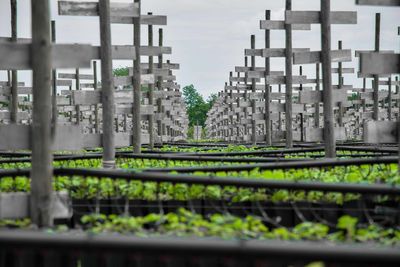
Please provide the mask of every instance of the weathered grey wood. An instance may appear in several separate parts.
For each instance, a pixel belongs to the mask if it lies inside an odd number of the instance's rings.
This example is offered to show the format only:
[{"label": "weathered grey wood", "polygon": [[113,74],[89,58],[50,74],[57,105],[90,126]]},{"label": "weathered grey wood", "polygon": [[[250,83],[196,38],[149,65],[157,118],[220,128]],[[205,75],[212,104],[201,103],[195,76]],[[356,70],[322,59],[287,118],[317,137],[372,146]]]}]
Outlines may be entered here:
[{"label": "weathered grey wood", "polygon": [[5,150],[24,150],[32,148],[30,147],[31,142],[29,137],[31,134],[31,127],[28,125],[18,125],[12,124],[10,125],[0,125],[0,134],[1,140],[7,140],[7,142],[0,142],[0,149]]},{"label": "weathered grey wood", "polygon": [[[256,145],[257,141],[256,136],[257,136],[256,129],[256,124],[255,120],[252,120],[252,141],[253,145]],[[255,59],[255,55],[251,56],[251,70],[255,71],[256,64]],[[256,91],[256,79],[251,79],[252,92],[255,93]],[[255,35],[251,35],[251,49],[254,50],[255,48]],[[256,100],[254,99],[255,100],[251,100],[252,104],[252,114],[255,114],[256,112]]]},{"label": "weathered grey wood", "polygon": [[[369,53],[373,53],[376,51],[364,50],[355,50],[355,57],[360,57],[361,55],[362,54]],[[379,53],[384,54],[393,54],[396,52],[393,50],[380,50]]]},{"label": "weathered grey wood", "polygon": [[[322,12],[316,11],[286,11],[286,23],[291,24],[318,24],[322,23]],[[349,11],[331,11],[329,15],[330,15],[331,19],[331,24],[357,24],[357,12]]]},{"label": "weathered grey wood", "polygon": [[[286,52],[284,48],[268,48],[262,50],[262,57],[284,57],[286,56]],[[294,56],[296,53],[307,52],[311,50],[308,48],[293,48],[293,53],[295,53]]]},{"label": "weathered grey wood", "polygon": [[[317,90],[315,91],[305,91],[299,92],[299,103],[304,104],[322,103],[323,101],[323,95],[322,91]],[[340,89],[334,90],[332,97],[333,99],[333,103],[336,105],[341,102],[347,102],[348,100],[347,88],[344,88]]]},{"label": "weathered grey wood", "polygon": [[[96,104],[95,107],[94,121],[95,127],[95,133],[99,133],[100,131],[100,120],[99,111],[100,109],[98,104]],[[93,61],[93,76],[94,86],[94,90],[98,90],[98,76],[97,65],[97,61]]]},{"label": "weathered grey wood", "polygon": [[[163,64],[154,63],[153,66],[154,70],[158,69],[159,70],[167,69],[168,70],[178,70],[180,67],[180,65],[176,63],[161,63]],[[141,69],[149,69],[149,64],[147,63],[141,63]],[[162,45],[159,44],[159,47],[162,47]],[[163,54],[159,55],[160,56]],[[159,30],[161,30],[160,28]]]},{"label": "weathered grey wood", "polygon": [[133,100],[134,108],[133,106],[132,124],[132,128],[133,137],[132,141],[133,145],[133,153],[141,153],[141,117],[140,113],[141,97],[141,82],[140,84],[141,76],[141,70],[140,66],[141,62],[140,56],[141,50],[140,48],[141,44],[141,27],[140,23],[141,19],[141,0],[134,0],[134,3],[137,4],[139,12],[139,16],[134,19],[134,44],[136,48],[136,53],[137,57],[134,61],[133,90]]},{"label": "weathered grey wood", "polygon": [[31,38],[18,38],[14,41],[12,37],[0,37],[0,43],[16,43],[14,42],[18,43],[31,43]]},{"label": "weathered grey wood", "polygon": [[[342,63],[340,60],[338,63],[338,85],[339,89],[341,89],[343,85],[343,68]],[[340,101],[338,104],[339,111],[338,118],[338,123],[339,127],[343,127],[343,119],[344,113],[343,102],[345,101]],[[342,40],[338,41],[338,47],[339,51],[342,51]],[[333,57],[332,56],[332,61],[334,61]],[[351,57],[351,51],[350,53],[350,59]],[[334,102],[335,104],[335,100],[334,98]],[[334,92],[334,93],[338,94],[335,92]],[[346,95],[347,97],[347,94]]]},{"label": "weathered grey wood", "polygon": [[[289,76],[267,76],[267,82],[271,85],[282,84],[286,84],[288,77]],[[293,84],[305,84],[309,83],[307,77],[305,76],[291,76],[292,85]]]},{"label": "weathered grey wood", "polygon": [[388,86],[388,99],[387,97],[388,105],[388,118],[390,122],[392,119],[392,79],[390,76],[388,83],[389,83]]},{"label": "weathered grey wood", "polygon": [[397,143],[398,139],[398,122],[382,121],[365,121],[364,124],[364,142],[373,144],[392,143]]},{"label": "weathered grey wood", "polygon": [[291,12],[292,8],[292,0],[286,0],[286,7],[285,22],[287,23],[285,26],[286,45],[285,48],[286,55],[285,60],[285,75],[286,73],[285,84],[286,88],[285,89],[286,96],[285,101],[285,116],[286,130],[285,128],[286,134],[286,147],[289,148],[293,147],[293,129],[292,112],[293,76],[292,67],[293,63],[292,36],[292,25],[287,22],[288,18],[288,14],[290,14],[286,12]]},{"label": "weathered grey wood", "polygon": [[245,49],[245,56],[262,56],[262,49]]},{"label": "weathered grey wood", "polygon": [[400,54],[389,54],[378,52],[380,53],[362,53],[360,56],[360,71],[363,76],[366,75],[369,77],[371,77],[367,75],[378,75],[382,77],[381,75],[387,75],[391,74],[400,73]]},{"label": "weathered grey wood", "polygon": [[[154,138],[154,114],[152,113],[149,117],[148,124],[149,122],[149,135],[150,139],[149,146],[152,151],[154,147],[155,136]],[[149,84],[149,105],[153,106],[154,104],[154,91],[155,87],[153,82],[152,84]],[[153,27],[150,23],[150,25],[148,25],[148,46],[153,46]],[[149,74],[154,74],[153,68],[154,66],[153,56],[149,56]],[[148,15],[152,15],[152,13],[148,13]]]},{"label": "weathered grey wood", "polygon": [[247,71],[247,77],[250,78],[254,78],[258,80],[258,79],[265,78],[265,76],[283,76],[284,74],[284,72],[280,71],[269,71],[268,75],[267,72],[268,71],[259,71],[255,70],[257,71]]},{"label": "weathered grey wood", "polygon": [[[158,91],[153,93],[156,98],[158,96],[163,89],[163,81],[162,77],[159,76],[157,80],[157,87]],[[157,126],[158,134],[159,136],[163,136],[164,134],[163,130],[164,128],[161,120],[157,120]],[[163,45],[163,29],[161,28],[159,29],[158,40],[158,44],[161,48]],[[158,57],[158,62],[157,67],[161,69],[162,68],[166,65],[163,61],[163,56],[161,53]],[[157,112],[159,115],[162,111],[162,106],[161,101],[158,101],[157,106]],[[141,66],[143,66],[143,63],[141,63]],[[169,68],[167,69],[171,69],[173,68]],[[161,137],[161,141],[162,143],[162,139]],[[160,95],[159,98],[161,98]],[[149,65],[148,68],[150,67]]]},{"label": "weathered grey wood", "polygon": [[[86,68],[90,67],[90,62],[92,49],[90,45],[64,44],[56,44],[51,47],[53,55],[51,64],[55,68],[70,68],[76,66]],[[2,59],[0,62],[0,69],[26,70],[31,69],[30,52],[31,50],[36,52],[35,48],[29,44],[15,44],[5,43],[0,45],[0,58]]]},{"label": "weathered grey wood", "polygon": [[[322,128],[305,128],[305,137],[304,141],[307,142],[324,142],[324,129]],[[343,127],[339,127],[335,128],[335,140],[341,141],[345,141],[347,140],[345,128]]]},{"label": "weathered grey wood", "polygon": [[[265,136],[266,145],[271,147],[272,143],[272,130],[270,106],[271,98],[271,90],[266,78],[267,77],[271,75],[270,64],[270,60],[269,58],[265,58]],[[265,48],[268,49],[270,48],[270,31],[269,29],[265,29]],[[266,10],[265,17],[266,21],[269,21],[271,17],[271,12],[270,10]],[[262,22],[261,25],[262,27]]]},{"label": "weathered grey wood", "polygon": [[[284,30],[285,28],[285,21],[281,21],[265,20],[261,20],[260,23],[260,29],[265,30]],[[309,24],[294,24],[293,26],[293,30],[301,30],[306,31],[311,30],[311,25]]]},{"label": "weathered grey wood", "polygon": [[[373,87],[374,91],[373,102],[373,119],[375,120],[379,120],[379,101],[378,97],[379,89],[379,76],[375,74],[373,80]],[[380,33],[381,17],[380,13],[376,13],[375,20],[375,52],[379,52],[380,48]],[[388,63],[384,62],[385,66]],[[374,65],[378,63],[374,62]]]},{"label": "weathered grey wood", "polygon": [[[52,135],[55,136],[55,134],[58,116],[57,101],[57,70],[53,68],[52,73],[52,122],[51,120],[52,126]],[[56,42],[56,24],[54,20],[52,20],[51,23],[51,40],[54,45]]]},{"label": "weathered grey wood", "polygon": [[356,4],[359,5],[366,5],[383,6],[400,6],[400,0],[356,0]]},{"label": "weathered grey wood", "polygon": [[[76,68],[75,73],[76,80],[75,81],[75,86],[76,92],[77,92],[81,91],[80,78],[80,72],[79,68]],[[81,121],[81,116],[80,107],[79,105],[75,105],[76,121],[75,120],[76,125],[80,125]]]},{"label": "weathered grey wood", "polygon": [[[58,1],[58,11],[59,15],[80,16],[99,16],[99,2],[88,2],[66,1]],[[140,11],[139,6],[135,3],[121,3],[113,2],[110,6],[110,16],[115,17],[138,17]]]},{"label": "weathered grey wood", "polygon": [[330,0],[321,0],[321,13],[320,11],[321,19],[321,41],[322,55],[321,59],[322,63],[323,89],[323,96],[324,126],[324,131],[325,153],[326,158],[332,158],[336,157],[336,145],[334,127],[333,99],[332,82],[332,73],[331,50],[331,25],[332,21],[331,16]]},{"label": "weathered grey wood", "polygon": [[[114,84],[116,87],[119,86],[128,86],[132,85],[133,76],[118,76],[113,78],[114,80]],[[154,84],[155,82],[155,76],[152,74],[142,74],[141,77],[141,84],[143,85]]]},{"label": "weathered grey wood", "polygon": [[101,51],[101,75],[102,85],[101,92],[103,113],[102,111],[103,127],[102,143],[103,145],[103,168],[115,168],[115,148],[114,117],[115,109],[114,104],[114,92],[112,55],[111,32],[111,22],[110,15],[112,14],[110,0],[99,0],[99,11],[100,29]]},{"label": "weathered grey wood", "polygon": [[[58,78],[61,79],[76,79],[76,74],[74,73],[58,73]],[[90,74],[80,74],[79,77],[80,80],[92,80],[94,79],[94,75]]]},{"label": "weathered grey wood", "polygon": [[[7,71],[8,77],[8,81],[0,81],[0,87],[4,87],[5,86],[10,87],[11,85],[11,71]],[[25,83],[23,82],[18,82],[18,86],[21,87],[21,86],[25,86]]]},{"label": "weathered grey wood", "polygon": [[[294,60],[293,62],[295,65],[300,64],[309,64],[320,63],[321,61],[322,56],[322,52],[318,51],[314,51],[312,52],[304,52],[294,53]],[[352,61],[351,50],[347,49],[349,50],[335,50],[331,51],[331,54],[332,62],[350,62]]]},{"label": "weathered grey wood", "polygon": [[[19,95],[28,94],[32,94],[32,88],[30,87],[23,87],[19,86],[18,89],[18,93]],[[0,94],[5,95],[11,95],[11,88],[9,87],[0,87]]]},{"label": "weathered grey wood", "polygon": [[[314,106],[315,106],[314,120],[314,124],[316,128],[319,128],[320,126],[320,104],[319,102],[315,102]],[[317,63],[316,66],[316,91],[318,92],[322,91],[320,89],[321,82],[320,84],[320,63]]]},{"label": "weathered grey wood", "polygon": [[53,174],[52,161],[52,155],[51,151],[52,147],[53,139],[51,135],[51,79],[50,75],[52,67],[52,55],[55,55],[55,51],[51,49],[50,28],[50,4],[48,0],[36,0],[31,2],[32,30],[32,50],[35,53],[26,53],[27,59],[32,64],[33,70],[33,104],[32,141],[32,159],[31,182],[31,201],[30,205],[32,222],[40,227],[47,227],[52,226],[53,220],[51,212],[52,200],[52,178]]},{"label": "weathered grey wood", "polygon": [[[343,68],[341,70],[343,75],[344,74],[351,74],[355,73],[355,69],[353,68]],[[334,74],[339,73],[339,68],[332,68],[332,73]]]},{"label": "weathered grey wood", "polygon": [[[142,15],[141,18],[141,24],[144,25],[158,25],[162,26],[163,25],[167,25],[167,17],[165,16],[151,15]],[[123,17],[116,16],[112,17],[111,18],[111,23],[116,24],[128,24],[132,25],[133,23],[133,18],[131,17]]]},{"label": "weathered grey wood", "polygon": [[[17,70],[13,70],[12,73],[11,97],[10,107],[11,123],[18,123],[18,74]],[[16,42],[18,37],[17,34],[17,2],[16,0],[12,0],[10,1],[11,11],[11,36],[12,34],[11,40],[12,42]]]}]

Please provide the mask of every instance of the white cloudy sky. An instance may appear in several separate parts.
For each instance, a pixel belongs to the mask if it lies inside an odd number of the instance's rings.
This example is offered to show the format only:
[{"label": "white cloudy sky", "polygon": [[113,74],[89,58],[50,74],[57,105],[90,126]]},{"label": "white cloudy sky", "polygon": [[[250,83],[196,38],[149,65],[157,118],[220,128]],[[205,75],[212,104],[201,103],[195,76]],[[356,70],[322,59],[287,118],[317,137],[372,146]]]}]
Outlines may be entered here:
[{"label": "white cloudy sky", "polygon": [[[181,64],[181,70],[176,73],[179,83],[184,86],[192,83],[204,95],[221,90],[228,77],[228,73],[236,66],[243,65],[244,57],[244,48],[250,47],[250,34],[257,34],[257,48],[263,48],[263,31],[259,30],[259,20],[264,18],[266,9],[270,9],[274,20],[283,19],[284,0],[204,0],[197,1],[191,0],[142,0],[142,13],[152,12],[155,14],[168,16],[168,25],[165,29],[165,38],[164,45],[173,47],[173,54],[169,57],[173,62]],[[381,50],[399,50],[400,39],[397,35],[397,28],[400,24],[400,8],[392,8],[359,7],[354,4],[355,0],[332,0],[332,9],[358,11],[358,24],[347,26],[333,26],[333,46],[335,48],[338,40],[343,40],[344,48],[363,50],[373,49],[374,41],[374,20],[376,11],[382,13],[382,38]],[[57,16],[56,0],[52,0],[52,16],[57,22],[57,42],[72,43],[77,42],[99,44],[98,21],[94,18],[61,17]],[[320,33],[318,25],[313,27],[311,32],[298,32],[294,34],[294,47],[308,47],[314,50],[320,49]],[[19,37],[30,37],[30,0],[18,0],[19,18]],[[0,0],[0,36],[10,36],[10,19],[9,0]],[[113,44],[130,44],[132,40],[132,29],[128,26],[113,26]],[[293,0],[293,10],[319,10],[319,0]],[[276,31],[272,33],[272,47],[281,48],[284,44],[284,36],[282,32]],[[273,60],[272,64],[273,70],[283,70],[283,60]],[[29,72],[23,72],[20,77],[29,83]],[[354,77],[348,76],[347,83],[360,84]],[[313,77],[313,66],[304,70]],[[130,63],[117,62],[115,66],[124,66]],[[0,79],[4,80],[6,76],[2,71]],[[146,33],[144,29],[143,40],[145,45]],[[346,66],[355,66],[355,62]],[[258,63],[261,67],[262,60]],[[118,0],[127,2],[128,0]]]}]

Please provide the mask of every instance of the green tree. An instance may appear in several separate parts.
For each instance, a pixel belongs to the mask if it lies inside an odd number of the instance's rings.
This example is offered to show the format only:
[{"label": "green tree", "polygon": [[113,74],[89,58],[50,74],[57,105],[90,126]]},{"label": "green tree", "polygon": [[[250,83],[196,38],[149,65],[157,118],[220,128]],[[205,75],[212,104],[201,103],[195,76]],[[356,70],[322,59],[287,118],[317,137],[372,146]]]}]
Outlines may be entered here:
[{"label": "green tree", "polygon": [[188,85],[183,88],[183,94],[187,108],[189,119],[189,125],[192,126],[196,125],[205,126],[205,122],[207,118],[207,114],[213,105],[217,97],[216,95],[212,95],[205,101],[203,97],[198,92],[193,85]]},{"label": "green tree", "polygon": [[129,68],[127,67],[119,67],[121,68],[117,68],[113,70],[113,75],[119,77],[124,76],[128,76],[129,74]]}]

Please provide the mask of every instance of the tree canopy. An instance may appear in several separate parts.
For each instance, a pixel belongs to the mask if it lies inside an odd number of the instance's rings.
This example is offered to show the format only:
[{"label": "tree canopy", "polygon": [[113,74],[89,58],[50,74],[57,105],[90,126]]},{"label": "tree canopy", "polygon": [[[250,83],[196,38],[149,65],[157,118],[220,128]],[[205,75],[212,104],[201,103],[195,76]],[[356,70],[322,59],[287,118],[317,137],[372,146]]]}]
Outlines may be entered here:
[{"label": "tree canopy", "polygon": [[207,116],[208,111],[210,110],[214,103],[217,97],[214,93],[206,100],[204,100],[203,96],[195,89],[194,85],[188,85],[183,88],[183,94],[187,108],[187,112],[189,117],[189,125],[191,126],[195,125],[199,125],[204,127]]}]

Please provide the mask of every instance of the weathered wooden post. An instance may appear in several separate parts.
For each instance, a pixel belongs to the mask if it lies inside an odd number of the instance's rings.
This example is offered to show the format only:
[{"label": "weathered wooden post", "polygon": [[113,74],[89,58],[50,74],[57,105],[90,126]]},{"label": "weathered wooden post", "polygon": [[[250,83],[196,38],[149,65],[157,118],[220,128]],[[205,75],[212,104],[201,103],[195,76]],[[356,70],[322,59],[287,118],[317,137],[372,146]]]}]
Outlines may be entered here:
[{"label": "weathered wooden post", "polygon": [[[12,78],[11,91],[10,112],[10,119],[11,123],[18,123],[18,74],[17,70],[12,70]],[[18,26],[17,20],[18,22],[17,15],[17,0],[12,0],[10,1],[11,7],[11,41],[13,42],[17,42],[17,24]]]},{"label": "weathered wooden post", "polygon": [[[343,66],[341,61],[339,61],[338,64],[338,89],[341,89],[343,86]],[[344,112],[343,108],[343,104],[344,103],[340,102],[338,104],[338,123],[339,127],[343,127],[344,126],[343,121]],[[338,49],[341,50],[342,50],[342,41],[338,41]]]},{"label": "weathered wooden post", "polygon": [[[100,133],[100,126],[99,109],[99,104],[95,104],[95,125],[95,133]],[[94,90],[98,90],[98,77],[97,62],[95,59],[93,62],[93,74],[94,86]]]},{"label": "weathered wooden post", "polygon": [[[161,145],[163,142],[163,137],[165,133],[164,134],[163,126],[161,118],[160,120],[157,120],[158,135],[160,138]],[[159,30],[158,44],[161,48],[163,45],[163,30],[161,27]],[[160,75],[157,80],[157,85],[158,91],[163,91],[163,79]],[[161,69],[163,68],[163,55],[162,53],[158,55],[158,68]],[[162,104],[161,97],[158,101],[158,106],[157,110],[159,114],[160,113],[162,112]]]},{"label": "weathered wooden post", "polygon": [[388,80],[388,120],[391,121],[392,119],[392,77],[390,76]]},{"label": "weathered wooden post", "polygon": [[321,37],[322,51],[307,52],[294,54],[294,64],[299,64],[322,63],[323,79],[323,88],[324,122],[324,137],[326,157],[331,158],[336,157],[336,147],[334,127],[334,120],[333,105],[334,99],[332,81],[332,58],[334,53],[335,62],[346,61],[349,57],[351,61],[351,50],[331,51],[331,24],[355,24],[357,21],[357,16],[356,12],[342,12],[338,11],[332,12],[330,10],[330,0],[321,0],[321,11],[286,11],[286,22],[290,24],[306,23],[309,24],[321,24]]},{"label": "weathered wooden post", "polygon": [[[286,133],[286,147],[289,148],[293,147],[293,136],[292,105],[293,83],[292,78],[293,74],[292,69],[293,62],[292,33],[292,25],[288,23],[285,26],[286,45],[285,54],[286,54],[285,61],[285,71],[286,79],[285,87],[286,85],[285,92],[285,111]],[[286,11],[292,10],[292,0],[286,0]]]},{"label": "weathered wooden post", "polygon": [[[374,89],[373,96],[373,119],[375,120],[379,120],[379,75],[374,75],[373,78],[373,91]],[[376,13],[375,20],[375,52],[379,52],[380,48],[380,31],[381,17],[380,13]]]},{"label": "weathered wooden post", "polygon": [[[360,53],[360,73],[364,75],[373,75],[374,79],[374,115],[375,113],[375,105],[376,101],[375,97],[378,98],[377,93],[375,94],[376,89],[379,85],[379,75],[385,75],[400,74],[400,54],[384,53],[376,51],[372,53]],[[364,126],[364,141],[372,143],[399,143],[400,139],[400,121],[392,122],[378,121],[378,117],[374,117],[375,121],[366,122]],[[391,0],[357,0],[355,4],[362,5],[391,6],[400,7],[400,2]],[[376,29],[375,50],[379,50],[379,38],[378,34],[380,30],[380,15],[376,15]],[[400,156],[398,169],[400,175]],[[378,78],[378,82],[375,82],[376,78]],[[400,153],[400,144],[399,146],[399,155]]]},{"label": "weathered wooden post", "polygon": [[[54,139],[56,132],[58,117],[57,98],[57,70],[53,68],[52,73],[52,138]],[[56,43],[56,23],[53,19],[53,21],[51,21],[51,34],[52,44]]]},{"label": "weathered wooden post", "polygon": [[134,61],[133,68],[133,105],[132,126],[132,130],[133,138],[132,136],[133,146],[133,153],[141,153],[141,109],[140,111],[141,103],[141,69],[140,65],[141,61],[141,55],[140,51],[141,43],[141,0],[134,0],[134,3],[137,3],[139,12],[138,16],[133,18],[134,29],[134,42],[136,57]]},{"label": "weathered wooden post", "polygon": [[[300,113],[300,134],[301,142],[303,142],[305,141],[304,132],[304,114],[302,113]],[[303,69],[301,65],[299,68],[299,75],[302,76],[303,76]],[[303,89],[303,85],[304,84],[300,83],[299,91],[301,92]],[[306,103],[305,105],[304,103],[304,111],[305,109]]]},{"label": "weathered wooden post", "polygon": [[[80,86],[80,72],[79,68],[76,68],[75,71],[75,90],[78,91],[81,89]],[[76,124],[79,125],[80,125],[80,121],[81,121],[80,117],[81,117],[80,113],[81,113],[80,109],[80,105],[76,105],[75,107],[76,117]]]},{"label": "weathered wooden post", "polygon": [[[315,114],[314,123],[316,128],[320,128],[320,103],[319,101],[315,103]],[[320,62],[316,63],[316,91],[319,92],[321,91],[320,84],[321,86],[320,75]]]},{"label": "weathered wooden post", "polygon": [[[252,99],[251,101],[252,113],[252,118],[251,122],[252,126],[252,144],[255,146],[257,142],[256,122],[253,116],[256,114],[256,99]],[[256,92],[256,79],[252,78],[251,81],[251,90],[253,94]],[[255,71],[255,67],[256,61],[255,63],[255,58],[254,53],[251,57],[251,70],[254,71]],[[255,49],[255,35],[251,35],[251,49]]]},{"label": "weathered wooden post", "polygon": [[[271,103],[271,90],[270,86],[267,82],[267,78],[270,74],[270,58],[266,56],[265,61],[265,97],[264,95],[265,101],[265,130],[266,138],[265,136],[266,146],[271,146],[272,144],[272,136],[271,115],[270,111],[271,109],[270,105]],[[270,31],[269,29],[265,29],[265,48],[268,49],[270,48]],[[266,10],[265,16],[265,20],[270,20],[271,18],[271,12],[270,10]]]},{"label": "weathered wooden post", "polygon": [[324,131],[325,153],[325,157],[332,158],[336,157],[336,144],[334,130],[333,98],[332,85],[332,74],[331,41],[331,15],[330,0],[321,0],[321,38],[322,50],[321,57],[322,65],[323,87],[324,92],[323,95],[324,124]]},{"label": "weathered wooden post", "polygon": [[31,183],[31,217],[33,222],[40,227],[45,227],[52,226],[53,220],[51,211],[52,201],[52,155],[51,151],[52,147],[51,128],[51,88],[52,52],[50,34],[50,4],[48,0],[36,0],[31,2],[32,31],[31,59],[33,70],[33,111],[32,134],[32,160]]},{"label": "weathered wooden post", "polygon": [[101,45],[100,51],[101,57],[102,90],[101,88],[102,96],[102,104],[103,110],[102,114],[103,118],[103,134],[102,138],[103,146],[103,168],[115,168],[115,143],[114,136],[115,138],[114,125],[114,85],[112,67],[112,57],[111,53],[112,49],[111,40],[111,30],[110,7],[110,0],[100,0],[99,5],[100,33]]},{"label": "weathered wooden post", "polygon": [[[154,114],[151,114],[148,121],[149,125],[149,146],[152,151],[154,147]],[[149,91],[148,95],[149,99],[149,105],[154,106],[154,87],[155,89],[154,83],[152,83],[148,85],[149,87]],[[153,46],[153,25],[149,24],[148,27],[148,46],[151,47]],[[149,56],[148,61],[149,59],[149,69],[148,74],[154,74],[154,68],[153,64],[154,64],[153,60],[153,56]],[[152,15],[152,13],[148,13],[148,15]]]}]

